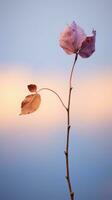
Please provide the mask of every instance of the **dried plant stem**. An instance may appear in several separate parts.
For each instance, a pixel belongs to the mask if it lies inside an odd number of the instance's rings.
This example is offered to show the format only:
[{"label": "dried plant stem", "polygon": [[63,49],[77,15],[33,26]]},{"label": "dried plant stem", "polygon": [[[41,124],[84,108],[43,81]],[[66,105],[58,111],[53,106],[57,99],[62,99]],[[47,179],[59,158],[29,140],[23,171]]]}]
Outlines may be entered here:
[{"label": "dried plant stem", "polygon": [[43,90],[48,90],[55,94],[59,99],[65,109],[67,110],[67,108],[64,103],[62,99],[61,98],[58,93],[53,90],[49,88],[42,88],[37,91],[38,92],[39,92]]},{"label": "dried plant stem", "polygon": [[66,161],[66,178],[68,185],[70,197],[71,200],[74,200],[74,192],[73,192],[70,178],[69,161],[69,138],[71,125],[70,124],[70,110],[71,100],[72,84],[72,78],[75,65],[76,62],[78,57],[78,52],[75,57],[75,59],[71,70],[69,82],[69,91],[68,100],[67,115],[67,136],[66,145],[66,149],[64,153],[65,153]]},{"label": "dried plant stem", "polygon": [[70,110],[71,100],[72,84],[72,78],[75,65],[76,62],[78,57],[78,53],[77,52],[75,58],[71,71],[69,81],[69,89],[68,102],[68,106],[66,106],[61,98],[58,93],[53,90],[49,88],[42,88],[37,91],[38,92],[42,91],[43,90],[48,90],[55,94],[59,99],[63,106],[67,112],[67,136],[66,145],[66,149],[64,153],[65,153],[66,161],[66,178],[68,185],[70,197],[71,200],[74,200],[74,192],[73,192],[70,178],[69,161],[69,138],[71,125],[70,124]]}]

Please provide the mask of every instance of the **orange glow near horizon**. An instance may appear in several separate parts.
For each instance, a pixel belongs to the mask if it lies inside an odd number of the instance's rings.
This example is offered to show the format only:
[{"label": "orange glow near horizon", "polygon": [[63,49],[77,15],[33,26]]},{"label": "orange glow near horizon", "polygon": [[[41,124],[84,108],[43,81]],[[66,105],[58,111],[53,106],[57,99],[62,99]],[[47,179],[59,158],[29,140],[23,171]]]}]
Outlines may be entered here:
[{"label": "orange glow near horizon", "polygon": [[[48,87],[52,89],[57,90],[60,94],[66,105],[66,96],[68,97],[66,88],[66,84],[64,78],[61,78],[57,80],[56,76],[51,75],[44,77],[39,77],[37,82],[37,77],[30,74],[30,72],[26,72],[22,70],[15,70],[17,71],[2,72],[0,76],[1,93],[0,126],[3,127],[14,127],[12,126],[19,127],[17,126],[42,127],[44,123],[44,127],[54,127],[58,124],[62,123],[62,124],[66,123],[66,115],[64,109],[59,101],[55,95],[48,91],[43,91],[39,94],[41,94],[42,102],[39,109],[35,113],[28,115],[23,116],[19,116],[20,110],[20,105],[25,96],[29,94],[26,86],[30,83],[39,83],[44,87]],[[71,108],[72,116],[72,121],[76,123],[76,122],[88,124],[94,121],[96,122],[112,115],[112,94],[111,90],[112,84],[112,73],[106,73],[108,74],[102,73],[104,74],[91,75],[87,75],[84,79],[76,80],[76,84],[73,91],[72,96],[72,104]],[[59,88],[58,90],[55,88]]]}]

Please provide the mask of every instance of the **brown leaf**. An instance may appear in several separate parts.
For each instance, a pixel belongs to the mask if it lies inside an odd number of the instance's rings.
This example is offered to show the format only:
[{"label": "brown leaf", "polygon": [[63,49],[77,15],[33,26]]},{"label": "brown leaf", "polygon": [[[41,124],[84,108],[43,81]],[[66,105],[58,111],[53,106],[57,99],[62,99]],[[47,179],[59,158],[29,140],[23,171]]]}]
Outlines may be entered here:
[{"label": "brown leaf", "polygon": [[37,90],[37,86],[35,84],[31,84],[27,86],[29,91],[32,92],[36,92]]},{"label": "brown leaf", "polygon": [[39,94],[33,94],[26,96],[24,100],[22,101],[21,106],[21,111],[20,115],[27,114],[29,114],[35,111],[39,108],[41,102],[41,98]]}]

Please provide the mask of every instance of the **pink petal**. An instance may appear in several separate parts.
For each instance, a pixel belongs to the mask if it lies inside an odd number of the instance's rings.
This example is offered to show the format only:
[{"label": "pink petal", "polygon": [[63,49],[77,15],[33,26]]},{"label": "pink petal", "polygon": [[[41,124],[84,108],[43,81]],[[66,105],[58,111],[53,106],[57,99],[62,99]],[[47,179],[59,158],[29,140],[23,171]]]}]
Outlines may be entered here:
[{"label": "pink petal", "polygon": [[84,58],[86,58],[92,55],[95,50],[95,43],[96,31],[93,30],[92,34],[93,32],[93,36],[86,37],[85,41],[83,42],[81,48],[79,52],[79,55]]},{"label": "pink petal", "polygon": [[81,46],[83,41],[85,40],[86,36],[83,30],[74,22],[69,26],[67,26],[63,32],[64,33],[61,33],[60,39],[59,41],[60,45],[64,50],[67,54],[71,54],[75,53],[79,50]]},{"label": "pink petal", "polygon": [[71,54],[75,53],[74,52],[74,35],[73,31],[72,31],[70,26],[68,26],[68,28],[67,26],[62,34],[61,32],[60,41],[59,39],[60,45],[63,49],[64,49],[66,53]]},{"label": "pink petal", "polygon": [[86,39],[86,33],[85,35],[84,30],[73,21],[72,26],[71,24],[72,28],[72,29],[74,32],[75,37],[74,44],[76,51],[79,50],[82,45],[83,41]]}]

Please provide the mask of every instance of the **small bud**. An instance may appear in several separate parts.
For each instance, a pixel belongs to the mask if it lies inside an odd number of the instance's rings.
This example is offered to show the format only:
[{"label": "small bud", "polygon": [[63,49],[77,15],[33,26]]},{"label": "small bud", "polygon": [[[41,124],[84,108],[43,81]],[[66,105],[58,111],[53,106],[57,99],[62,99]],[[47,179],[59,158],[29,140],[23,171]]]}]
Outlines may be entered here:
[{"label": "small bud", "polygon": [[37,86],[34,84],[29,84],[31,85],[27,85],[29,91],[32,92],[36,92],[37,90]]}]

